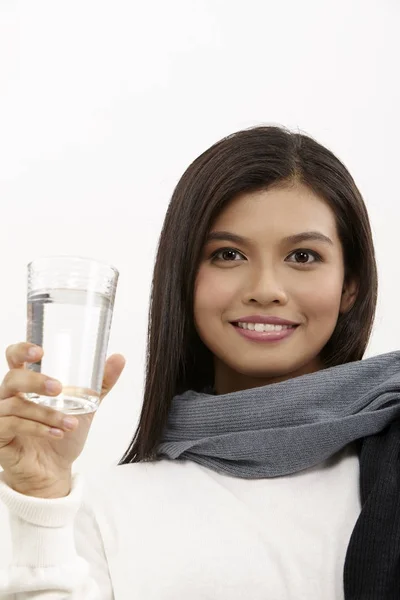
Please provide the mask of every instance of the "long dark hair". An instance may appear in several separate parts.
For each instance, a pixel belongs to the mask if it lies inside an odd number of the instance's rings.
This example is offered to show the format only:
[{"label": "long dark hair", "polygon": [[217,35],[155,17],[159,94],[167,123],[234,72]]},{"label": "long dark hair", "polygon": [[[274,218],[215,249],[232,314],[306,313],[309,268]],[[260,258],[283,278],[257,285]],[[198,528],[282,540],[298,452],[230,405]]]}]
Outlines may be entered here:
[{"label": "long dark hair", "polygon": [[138,426],[133,439],[119,464],[157,460],[157,449],[167,419],[169,407],[173,396],[188,389],[199,391],[213,384],[213,356],[200,339],[194,327],[193,305],[194,285],[204,241],[216,217],[227,203],[240,193],[265,190],[274,184],[301,182],[327,201],[336,216],[337,228],[344,252],[345,281],[355,277],[359,285],[357,298],[349,312],[339,315],[335,330],[320,355],[325,368],[362,359],[372,330],[377,300],[377,270],[369,217],[361,194],[348,170],[332,152],[307,135],[276,126],[256,126],[228,135],[196,158],[183,174],[174,191],[168,208],[159,241],[152,283],[149,313],[144,399]]}]

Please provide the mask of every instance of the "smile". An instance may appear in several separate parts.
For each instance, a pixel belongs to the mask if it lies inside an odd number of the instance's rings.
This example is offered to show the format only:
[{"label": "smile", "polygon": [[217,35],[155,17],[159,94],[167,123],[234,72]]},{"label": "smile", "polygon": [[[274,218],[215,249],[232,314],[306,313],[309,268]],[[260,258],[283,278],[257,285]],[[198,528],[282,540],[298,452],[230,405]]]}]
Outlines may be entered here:
[{"label": "smile", "polygon": [[278,325],[258,323],[252,323],[238,322],[236,325],[244,329],[261,332],[266,331],[281,331],[284,329],[293,328],[295,325]]},{"label": "smile", "polygon": [[[239,335],[249,340],[260,342],[277,342],[288,338],[294,334],[299,325],[293,326],[277,326],[266,324],[242,324],[231,324]],[[254,329],[250,329],[249,325],[254,327]]]}]

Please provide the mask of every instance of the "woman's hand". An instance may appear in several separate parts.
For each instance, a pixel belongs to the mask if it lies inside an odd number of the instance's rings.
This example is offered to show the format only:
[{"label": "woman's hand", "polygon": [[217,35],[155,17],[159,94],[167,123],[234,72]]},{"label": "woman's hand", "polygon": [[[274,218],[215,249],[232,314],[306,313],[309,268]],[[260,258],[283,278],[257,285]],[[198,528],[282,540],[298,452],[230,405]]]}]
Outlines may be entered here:
[{"label": "woman's hand", "polygon": [[[7,347],[6,354],[9,370],[0,386],[0,466],[4,469],[3,480],[15,490],[23,494],[46,498],[52,498],[66,496],[70,493],[72,464],[82,452],[95,413],[91,413],[73,416],[64,414],[51,408],[39,405],[25,398],[24,393],[35,393],[48,396],[56,396],[62,391],[60,382],[51,392],[45,385],[51,378],[25,368],[25,363],[33,363],[41,360],[43,353],[42,348],[28,343],[20,343]],[[125,365],[125,359],[117,354],[108,358],[105,367],[102,390],[100,400],[104,398],[117,382]],[[38,352],[34,357],[28,356],[28,351],[33,348]]]}]

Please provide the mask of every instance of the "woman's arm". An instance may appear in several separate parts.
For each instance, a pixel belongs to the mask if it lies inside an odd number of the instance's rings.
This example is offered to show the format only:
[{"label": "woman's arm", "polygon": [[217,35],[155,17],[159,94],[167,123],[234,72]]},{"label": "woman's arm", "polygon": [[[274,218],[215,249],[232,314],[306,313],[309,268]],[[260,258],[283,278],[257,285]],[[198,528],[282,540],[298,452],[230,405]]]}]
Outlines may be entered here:
[{"label": "woman's arm", "polygon": [[70,494],[64,498],[50,499],[37,498],[17,493],[4,483],[0,473],[0,498],[8,509],[12,546],[12,556],[7,567],[0,564],[0,600],[7,600],[104,600],[114,600],[107,562],[99,529],[89,505],[83,503],[83,481],[81,475],[74,475],[72,488]]}]

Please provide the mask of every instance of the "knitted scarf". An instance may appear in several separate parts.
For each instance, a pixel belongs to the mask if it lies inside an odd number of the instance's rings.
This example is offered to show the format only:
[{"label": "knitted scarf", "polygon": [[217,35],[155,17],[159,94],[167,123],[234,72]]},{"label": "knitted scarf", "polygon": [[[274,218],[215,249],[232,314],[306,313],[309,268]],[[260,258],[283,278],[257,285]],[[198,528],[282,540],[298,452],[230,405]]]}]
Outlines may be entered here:
[{"label": "knitted scarf", "polygon": [[317,465],[355,440],[359,442],[361,511],[350,538],[345,561],[343,577],[345,600],[398,600],[400,596],[400,352],[396,351],[325,369],[277,383],[218,396],[210,390],[202,392],[189,390],[173,398],[158,455],[172,459],[188,459],[223,474],[243,478],[262,478],[283,476]]}]

